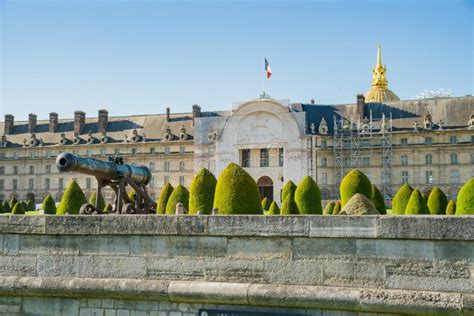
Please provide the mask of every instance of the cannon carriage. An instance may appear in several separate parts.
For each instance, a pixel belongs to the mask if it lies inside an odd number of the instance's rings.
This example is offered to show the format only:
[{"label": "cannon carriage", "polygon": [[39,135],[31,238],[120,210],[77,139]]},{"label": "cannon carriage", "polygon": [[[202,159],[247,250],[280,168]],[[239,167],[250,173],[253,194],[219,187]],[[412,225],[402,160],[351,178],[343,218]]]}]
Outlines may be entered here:
[{"label": "cannon carriage", "polygon": [[[150,197],[147,192],[146,186],[151,180],[152,176],[150,171],[147,167],[124,164],[122,157],[109,157],[108,161],[104,161],[91,158],[86,158],[77,156],[70,153],[62,153],[56,157],[56,166],[60,172],[77,172],[94,176],[97,180],[97,188],[95,205],[87,204],[83,204],[80,210],[80,214],[103,214],[102,210],[98,210],[99,198],[103,188],[108,186],[115,192],[115,199],[111,214],[146,214],[155,213],[156,208],[156,204]],[[128,184],[136,193],[132,199],[127,195],[126,188]]]}]

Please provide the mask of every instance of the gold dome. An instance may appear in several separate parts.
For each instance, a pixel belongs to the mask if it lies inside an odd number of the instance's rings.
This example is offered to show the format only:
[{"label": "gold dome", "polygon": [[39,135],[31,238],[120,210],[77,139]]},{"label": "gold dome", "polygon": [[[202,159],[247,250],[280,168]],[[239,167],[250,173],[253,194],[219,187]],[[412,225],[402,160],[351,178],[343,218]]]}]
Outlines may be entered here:
[{"label": "gold dome", "polygon": [[400,100],[396,94],[387,88],[388,84],[386,77],[386,66],[382,66],[381,47],[379,43],[378,48],[377,65],[373,68],[373,72],[372,89],[365,94],[365,102],[385,102],[396,101]]}]

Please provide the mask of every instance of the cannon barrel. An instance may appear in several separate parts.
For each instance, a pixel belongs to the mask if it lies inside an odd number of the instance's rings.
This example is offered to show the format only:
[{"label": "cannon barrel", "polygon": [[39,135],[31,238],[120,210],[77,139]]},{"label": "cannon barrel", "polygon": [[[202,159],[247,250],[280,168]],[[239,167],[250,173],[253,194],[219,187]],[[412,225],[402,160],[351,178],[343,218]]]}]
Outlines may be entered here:
[{"label": "cannon barrel", "polygon": [[113,162],[97,160],[97,159],[79,157],[70,153],[62,153],[56,157],[56,165],[59,171],[64,172],[73,171],[90,175],[100,178],[112,181],[127,177],[139,184],[147,185],[150,181],[152,176],[150,170],[144,166],[137,166],[125,164],[117,164]]}]

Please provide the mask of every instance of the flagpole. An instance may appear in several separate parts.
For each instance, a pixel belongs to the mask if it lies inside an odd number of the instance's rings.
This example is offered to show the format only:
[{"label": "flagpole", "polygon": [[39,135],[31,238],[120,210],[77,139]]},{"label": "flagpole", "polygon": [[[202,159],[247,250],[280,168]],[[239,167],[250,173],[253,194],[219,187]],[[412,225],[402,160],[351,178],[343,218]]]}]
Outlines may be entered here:
[{"label": "flagpole", "polygon": [[[264,75],[262,79],[263,79],[263,91],[262,98],[265,98],[265,82],[266,72],[266,68],[264,71]],[[265,58],[264,56],[264,60],[265,62]]]}]

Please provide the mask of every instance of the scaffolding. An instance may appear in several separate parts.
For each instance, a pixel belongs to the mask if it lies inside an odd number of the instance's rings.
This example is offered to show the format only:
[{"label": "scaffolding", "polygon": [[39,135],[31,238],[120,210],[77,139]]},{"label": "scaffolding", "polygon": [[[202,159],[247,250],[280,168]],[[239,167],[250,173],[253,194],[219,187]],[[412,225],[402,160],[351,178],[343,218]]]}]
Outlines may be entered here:
[{"label": "scaffolding", "polygon": [[[339,118],[341,119],[334,118],[334,143],[333,147],[334,157],[334,171],[336,188],[339,188],[343,178],[349,169],[360,168],[361,164],[361,148],[366,156],[371,157],[375,148],[380,148],[381,152],[382,170],[382,181],[381,192],[386,200],[392,199],[391,183],[392,155],[392,118],[387,122],[385,115],[382,115],[379,131],[374,129],[373,124],[372,112],[371,110],[369,118],[364,118],[362,124],[359,118],[355,124],[354,119]],[[336,198],[340,199],[339,189],[336,189]],[[363,166],[366,166],[364,161]]]}]

